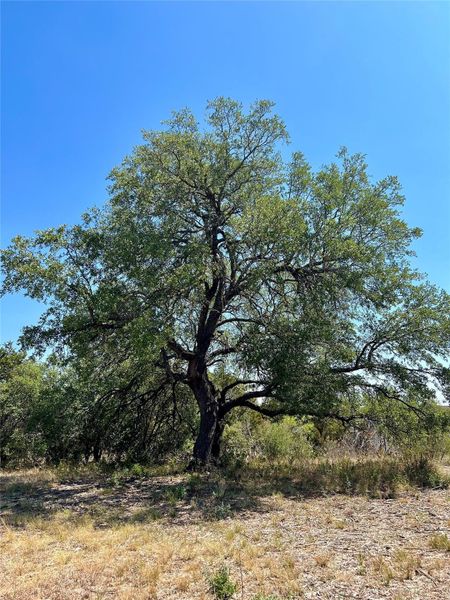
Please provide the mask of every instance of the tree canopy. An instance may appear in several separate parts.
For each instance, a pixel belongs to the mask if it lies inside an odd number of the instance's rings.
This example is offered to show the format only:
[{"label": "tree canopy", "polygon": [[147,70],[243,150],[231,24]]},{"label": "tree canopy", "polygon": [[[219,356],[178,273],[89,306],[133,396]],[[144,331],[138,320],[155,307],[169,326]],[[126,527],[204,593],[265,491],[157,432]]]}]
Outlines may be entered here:
[{"label": "tree canopy", "polygon": [[200,417],[194,452],[195,464],[204,464],[218,456],[225,418],[234,407],[244,407],[271,417],[280,414],[330,416],[345,422],[357,417],[360,395],[379,397],[424,413],[438,390],[449,398],[450,296],[411,267],[411,243],[421,232],[407,225],[400,214],[404,199],[395,176],[372,182],[363,155],[340,150],[337,161],[314,172],[299,151],[286,160],[279,150],[288,139],[286,128],[269,101],[258,101],[247,111],[236,101],[220,98],[208,103],[206,123],[202,126],[188,109],[175,113],[162,130],[144,132],[144,141],[111,173],[108,204],[85,214],[80,225],[38,231],[30,240],[18,236],[3,253],[4,293],[22,291],[30,297],[47,303],[39,324],[24,328],[22,345],[42,352],[50,347],[96,388],[98,399],[126,398],[126,402],[166,402],[175,408],[195,398]]}]

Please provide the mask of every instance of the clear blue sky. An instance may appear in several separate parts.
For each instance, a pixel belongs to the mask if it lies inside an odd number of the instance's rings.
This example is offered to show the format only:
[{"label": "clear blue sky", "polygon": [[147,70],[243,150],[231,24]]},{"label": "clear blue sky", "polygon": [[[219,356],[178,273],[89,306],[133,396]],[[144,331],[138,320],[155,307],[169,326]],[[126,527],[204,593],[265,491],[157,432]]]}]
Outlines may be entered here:
[{"label": "clear blue sky", "polygon": [[[450,3],[416,2],[285,3],[255,2],[164,3],[100,2],[2,2],[2,247],[12,236],[63,223],[75,223],[86,208],[105,201],[105,176],[140,139],[141,128],[156,128],[172,109],[189,106],[201,115],[206,100],[224,94],[248,102],[258,98],[273,98],[290,131],[293,149],[302,149],[314,166],[330,161],[341,144],[367,154],[371,173],[377,178],[391,173],[400,177],[407,199],[404,216],[411,225],[423,227],[425,235],[416,245],[418,266],[437,283],[450,290]],[[16,339],[22,326],[36,321],[40,307],[18,296],[3,299],[2,340]]]}]

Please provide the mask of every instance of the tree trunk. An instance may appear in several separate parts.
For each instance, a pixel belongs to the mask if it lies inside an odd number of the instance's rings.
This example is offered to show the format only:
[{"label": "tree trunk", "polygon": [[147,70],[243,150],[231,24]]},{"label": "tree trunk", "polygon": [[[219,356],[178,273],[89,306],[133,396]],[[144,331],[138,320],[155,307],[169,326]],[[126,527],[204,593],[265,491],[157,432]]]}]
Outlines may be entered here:
[{"label": "tree trunk", "polygon": [[204,467],[210,463],[213,455],[213,449],[216,438],[216,433],[219,420],[218,421],[219,406],[210,382],[204,376],[194,380],[191,384],[191,388],[196,398],[200,413],[200,424],[198,433],[193,452],[193,459],[189,468]]},{"label": "tree trunk", "polygon": [[95,463],[97,463],[100,461],[102,453],[102,450],[100,446],[100,442],[98,440],[94,443],[93,450],[93,458]]},{"label": "tree trunk", "polygon": [[213,461],[217,464],[219,462],[220,456],[221,444],[225,423],[223,418],[217,422],[213,442],[211,452],[211,457]]},{"label": "tree trunk", "polygon": [[211,408],[207,406],[206,410],[201,410],[199,431],[195,443],[193,453],[193,461],[195,466],[204,466],[211,462],[212,455],[212,450],[215,438],[215,434],[217,425],[217,416]]}]

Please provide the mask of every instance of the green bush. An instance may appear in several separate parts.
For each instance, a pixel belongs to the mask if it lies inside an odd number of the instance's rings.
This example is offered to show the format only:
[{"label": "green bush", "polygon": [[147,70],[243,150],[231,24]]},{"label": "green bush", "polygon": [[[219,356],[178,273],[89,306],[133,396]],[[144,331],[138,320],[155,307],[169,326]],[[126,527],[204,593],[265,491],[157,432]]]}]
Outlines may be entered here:
[{"label": "green bush", "polygon": [[222,461],[227,465],[231,465],[238,466],[243,464],[255,454],[255,442],[252,429],[249,426],[248,420],[244,421],[236,421],[225,426],[222,443]]},{"label": "green bush", "polygon": [[46,445],[39,428],[30,428],[31,419],[45,387],[45,370],[43,366],[28,359],[24,353],[16,351],[10,343],[0,347],[0,467],[8,466],[13,467],[29,464],[38,464],[43,460],[46,450]]},{"label": "green bush", "polygon": [[222,566],[216,571],[210,575],[208,579],[210,590],[216,600],[230,600],[237,591],[237,586],[231,579],[229,570],[226,566]]},{"label": "green bush", "polygon": [[413,457],[405,460],[404,472],[408,482],[419,487],[429,488],[444,487],[448,484],[443,477],[438,472],[430,458],[422,455],[423,456]]},{"label": "green bush", "polygon": [[312,457],[312,448],[305,431],[305,426],[299,420],[294,417],[287,416],[277,422],[273,423],[266,421],[262,423],[260,428],[257,432],[262,456],[270,460],[295,460]]},{"label": "green bush", "polygon": [[315,427],[316,436],[311,438],[314,442],[317,449],[329,457],[340,458],[346,456],[384,454],[395,454],[411,458],[424,456],[441,461],[450,455],[450,409],[440,405],[431,398],[419,401],[413,397],[407,398],[408,406],[396,400],[373,395],[362,394],[349,402],[343,401],[337,412],[345,418],[357,414],[360,418],[353,418],[347,423],[325,417],[311,419]]},{"label": "green bush", "polygon": [[223,459],[225,464],[240,465],[256,460],[266,462],[274,461],[281,462],[294,462],[313,457],[313,449],[312,438],[314,426],[290,416],[286,416],[276,422],[272,422],[257,415],[245,415],[242,419],[234,422],[225,427],[223,443]]}]

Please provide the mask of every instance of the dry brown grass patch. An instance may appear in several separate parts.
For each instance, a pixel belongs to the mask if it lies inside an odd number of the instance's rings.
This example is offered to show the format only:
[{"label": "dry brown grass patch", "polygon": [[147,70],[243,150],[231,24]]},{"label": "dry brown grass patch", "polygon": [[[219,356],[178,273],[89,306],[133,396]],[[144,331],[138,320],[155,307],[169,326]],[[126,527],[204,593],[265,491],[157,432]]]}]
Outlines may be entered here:
[{"label": "dry brown grass patch", "polygon": [[[105,482],[79,480],[61,484],[46,471],[40,488],[38,473],[33,471],[8,478],[7,484],[22,485],[22,490],[31,490],[30,498],[20,498],[18,491],[8,492],[0,535],[0,599],[5,600],[114,600],[118,598],[138,600],[211,600],[206,575],[226,564],[239,589],[234,600],[252,600],[258,594],[283,600],[287,598],[336,598],[351,586],[354,597],[362,600],[371,597],[442,600],[450,577],[450,566],[430,539],[430,531],[443,532],[449,519],[447,490],[407,494],[391,501],[364,497],[292,495],[292,483],[287,497],[280,491],[267,490],[251,503],[229,483],[220,482],[215,497],[210,492],[216,490],[214,481],[196,482],[191,489],[189,477],[181,476],[124,483],[112,492],[101,493]],[[207,502],[229,503],[231,509],[222,517],[213,514]],[[35,505],[19,501],[39,499]]]}]

